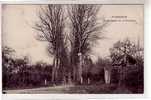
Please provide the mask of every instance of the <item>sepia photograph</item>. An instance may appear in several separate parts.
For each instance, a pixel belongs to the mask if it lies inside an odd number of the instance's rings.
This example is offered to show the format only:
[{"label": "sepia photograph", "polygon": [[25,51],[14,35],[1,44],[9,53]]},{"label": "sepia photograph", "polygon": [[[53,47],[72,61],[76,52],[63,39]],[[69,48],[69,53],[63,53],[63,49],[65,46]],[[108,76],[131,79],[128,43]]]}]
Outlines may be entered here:
[{"label": "sepia photograph", "polygon": [[135,5],[131,5],[125,4],[121,5],[117,4],[2,4],[2,20],[1,24],[2,28],[2,33],[1,35],[2,41],[2,94],[143,94],[144,92],[144,5],[139,4]]}]

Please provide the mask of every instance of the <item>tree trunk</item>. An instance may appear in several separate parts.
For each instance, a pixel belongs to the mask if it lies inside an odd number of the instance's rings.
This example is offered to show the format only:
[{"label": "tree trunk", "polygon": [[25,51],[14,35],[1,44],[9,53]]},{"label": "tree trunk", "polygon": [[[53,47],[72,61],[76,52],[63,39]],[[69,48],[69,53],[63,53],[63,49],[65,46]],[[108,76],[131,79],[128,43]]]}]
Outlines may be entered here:
[{"label": "tree trunk", "polygon": [[54,85],[55,78],[55,74],[56,64],[56,59],[54,57],[53,61],[53,65],[52,72],[52,79],[51,80]]},{"label": "tree trunk", "polygon": [[80,83],[81,85],[83,83],[82,72],[82,56],[80,52],[79,57],[79,61],[78,68],[78,72],[79,76],[78,74],[78,80]]},{"label": "tree trunk", "polygon": [[68,84],[72,84],[71,76],[71,72],[69,72],[68,75]]},{"label": "tree trunk", "polygon": [[58,78],[58,74],[59,66],[59,59],[57,57],[56,61],[55,74],[55,82]]},{"label": "tree trunk", "polygon": [[54,58],[53,62],[52,75],[52,83],[55,84],[56,82],[57,77],[58,79],[58,72],[59,64],[59,60],[56,56],[56,58]]},{"label": "tree trunk", "polygon": [[75,83],[77,80],[77,69],[75,65],[73,65],[73,79]]}]

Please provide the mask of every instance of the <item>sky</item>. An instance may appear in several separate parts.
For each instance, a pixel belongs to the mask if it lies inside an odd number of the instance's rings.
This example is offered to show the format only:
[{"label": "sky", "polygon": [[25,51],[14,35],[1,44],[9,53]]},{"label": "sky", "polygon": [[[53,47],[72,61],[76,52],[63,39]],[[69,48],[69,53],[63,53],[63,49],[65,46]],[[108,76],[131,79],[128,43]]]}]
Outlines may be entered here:
[{"label": "sky", "polygon": [[[8,46],[14,49],[16,52],[17,57],[19,57],[28,56],[31,62],[34,63],[38,61],[44,61],[42,62],[52,63],[52,57],[48,54],[46,50],[47,42],[44,42],[36,40],[37,33],[38,32],[33,29],[34,23],[38,21],[37,13],[38,13],[40,5],[3,5],[2,8],[2,45],[4,46]],[[105,37],[104,39],[98,40],[98,42],[92,47],[92,51],[91,56],[94,61],[99,57],[108,57],[110,53],[109,50],[113,45],[115,43],[119,40],[125,40],[123,39],[128,38],[133,42],[137,43],[138,40],[140,40],[140,45],[143,46],[144,36],[144,32],[143,27],[144,29],[143,12],[143,5],[103,5],[100,9],[97,15],[98,22],[100,23],[103,21],[100,19],[104,18],[104,21],[108,21],[108,25],[104,28],[103,33],[104,34],[100,33],[100,35]]]}]

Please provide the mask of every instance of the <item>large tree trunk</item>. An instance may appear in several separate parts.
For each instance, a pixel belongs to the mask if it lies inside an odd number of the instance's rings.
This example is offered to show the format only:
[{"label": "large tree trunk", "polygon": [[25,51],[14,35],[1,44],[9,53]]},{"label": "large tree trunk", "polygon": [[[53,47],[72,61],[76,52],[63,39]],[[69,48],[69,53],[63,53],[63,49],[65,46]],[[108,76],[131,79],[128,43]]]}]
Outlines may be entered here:
[{"label": "large tree trunk", "polygon": [[57,57],[56,61],[55,74],[55,84],[57,80],[58,79],[58,75],[59,65],[59,59]]},{"label": "large tree trunk", "polygon": [[54,57],[53,61],[53,65],[52,72],[52,77],[51,82],[54,83],[55,79],[55,75],[56,63],[56,59]]},{"label": "large tree trunk", "polygon": [[79,81],[81,85],[83,83],[82,72],[82,54],[80,52],[79,56],[79,60],[78,69],[78,83]]},{"label": "large tree trunk", "polygon": [[58,73],[59,65],[59,60],[56,56],[56,58],[54,58],[53,62],[52,75],[52,83],[55,84],[56,84],[56,81],[58,77]]}]

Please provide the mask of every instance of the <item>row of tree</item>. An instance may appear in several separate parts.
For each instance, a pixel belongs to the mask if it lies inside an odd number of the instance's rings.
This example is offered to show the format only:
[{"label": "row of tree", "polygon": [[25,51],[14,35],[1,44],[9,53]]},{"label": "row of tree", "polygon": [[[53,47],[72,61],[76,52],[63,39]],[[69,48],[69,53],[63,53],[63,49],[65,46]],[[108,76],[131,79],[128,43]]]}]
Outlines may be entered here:
[{"label": "row of tree", "polygon": [[[113,48],[111,48],[111,57],[112,59],[99,58],[97,62],[93,63],[89,57],[85,57],[84,60],[85,60],[84,65],[87,65],[82,67],[82,72],[83,84],[93,84],[100,83],[98,84],[105,83],[106,81],[106,76],[105,72],[106,70],[110,72],[109,79],[111,79],[107,82],[121,85],[124,85],[132,88],[135,93],[144,91],[143,90],[144,76],[143,68],[144,70],[143,50],[138,46],[132,43],[132,42],[127,39],[124,41],[119,41],[113,45]],[[31,87],[38,86],[36,87],[42,86],[51,85],[55,84],[52,81],[52,74],[53,70],[52,70],[54,66],[46,64],[47,63],[38,62],[35,64],[30,64],[28,57],[20,58],[15,58],[14,55],[15,55],[14,50],[8,47],[3,47],[2,52],[2,62],[3,70],[3,87],[4,89],[9,88],[22,88]],[[130,48],[129,46],[131,46],[133,44],[133,48],[135,45],[135,48],[131,49],[126,49],[129,53],[125,54],[127,55],[126,58],[122,55],[125,55],[124,53],[119,53],[123,51],[122,47]],[[57,81],[56,79],[56,83],[61,84],[62,80],[62,76],[59,75]],[[135,49],[137,51],[133,52],[130,56],[130,53]],[[71,76],[71,79],[73,79],[73,76]],[[126,46],[128,44],[130,45]]]},{"label": "row of tree", "polygon": [[59,74],[63,77],[61,78],[63,83],[71,83],[71,81],[77,83],[81,83],[82,81],[82,64],[83,60],[86,56],[90,56],[89,52],[90,53],[92,45],[97,41],[95,40],[102,38],[100,35],[103,29],[106,25],[106,23],[104,22],[98,24],[97,15],[98,12],[100,8],[100,6],[88,5],[84,4],[72,5],[64,6],[66,5],[55,5],[51,4],[44,7],[41,7],[41,11],[39,13],[39,22],[37,22],[34,28],[39,32],[38,36],[38,40],[47,41],[48,43],[48,50],[50,54],[54,57],[53,62],[52,81],[55,85],[55,81],[59,79],[58,78]]},{"label": "row of tree", "polygon": [[[52,77],[53,67],[55,66],[45,63],[44,63],[41,61],[38,62],[34,64],[31,64],[28,57],[19,58],[15,57],[16,53],[14,52],[16,51],[9,47],[3,47],[2,54],[2,68],[3,72],[2,76],[3,84],[3,89],[7,89],[26,88],[30,88],[44,86],[50,86],[54,84],[52,81]],[[104,82],[103,73],[101,68],[103,68],[103,66],[101,60],[98,61],[101,63],[94,64],[91,62],[89,58],[85,58],[85,62],[88,66],[83,67],[83,75],[82,73],[83,80],[83,84],[93,84],[100,81]],[[56,85],[60,85],[62,81],[62,76],[58,75],[58,80],[56,80]],[[59,72],[58,74],[60,74]],[[72,77],[73,79],[73,76]]]},{"label": "row of tree", "polygon": [[[95,44],[98,39],[102,39],[103,38],[102,34],[101,34],[108,23],[99,21],[101,23],[98,23],[97,14],[100,9],[100,6],[96,5],[77,4],[79,5],[49,5],[42,7],[38,17],[39,17],[40,21],[36,23],[35,28],[39,32],[38,37],[39,35],[38,40],[46,41],[49,43],[48,46],[48,50],[51,55],[53,55],[54,58],[52,74],[52,81],[55,85],[56,82],[54,81],[58,80],[58,76],[62,76],[61,78],[63,83],[71,83],[71,81],[75,83],[81,83],[83,82],[83,78],[82,76],[84,71],[84,66],[88,66],[92,66],[90,56],[92,46]],[[112,61],[112,66],[119,66],[119,69],[121,69],[121,73],[123,73],[122,68],[123,70],[123,66],[127,66],[129,63],[137,65],[138,63],[137,59],[141,60],[143,65],[143,49],[137,45],[133,43],[128,39],[122,42],[120,41],[114,44],[113,48],[110,49],[111,54],[110,58]],[[85,59],[85,58],[89,58],[90,59]],[[89,68],[87,67],[87,71]]]}]

